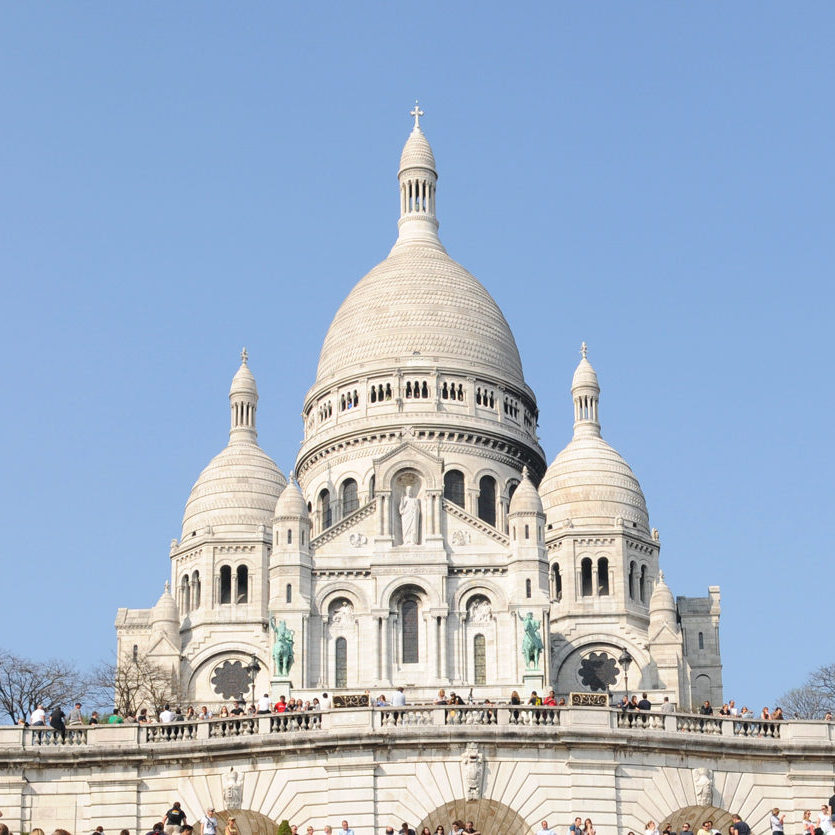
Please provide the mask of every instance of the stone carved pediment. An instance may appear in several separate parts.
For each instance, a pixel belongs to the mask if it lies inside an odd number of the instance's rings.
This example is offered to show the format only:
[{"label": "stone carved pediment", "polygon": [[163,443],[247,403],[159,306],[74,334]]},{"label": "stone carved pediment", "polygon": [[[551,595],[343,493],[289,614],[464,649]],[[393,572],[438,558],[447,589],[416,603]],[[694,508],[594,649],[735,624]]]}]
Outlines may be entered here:
[{"label": "stone carved pediment", "polygon": [[373,461],[376,480],[376,488],[378,492],[392,489],[392,481],[395,475],[404,468],[418,470],[424,482],[424,488],[430,490],[442,490],[442,482],[440,478],[443,468],[443,459],[429,452],[412,440],[405,440],[399,446]]}]

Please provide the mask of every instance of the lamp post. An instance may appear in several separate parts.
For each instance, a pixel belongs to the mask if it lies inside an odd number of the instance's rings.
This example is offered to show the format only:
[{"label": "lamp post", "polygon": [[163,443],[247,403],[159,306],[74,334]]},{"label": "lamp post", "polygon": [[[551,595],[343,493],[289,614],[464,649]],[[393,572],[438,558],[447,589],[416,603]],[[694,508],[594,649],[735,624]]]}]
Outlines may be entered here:
[{"label": "lamp post", "polygon": [[628,681],[628,670],[633,660],[632,657],[626,648],[623,648],[621,654],[618,659],[618,661],[624,671],[624,675],[626,694],[627,699],[629,698]]},{"label": "lamp post", "polygon": [[261,666],[256,657],[253,653],[250,663],[245,668],[250,678],[252,693],[252,705],[255,706],[255,683],[256,677],[261,668]]}]

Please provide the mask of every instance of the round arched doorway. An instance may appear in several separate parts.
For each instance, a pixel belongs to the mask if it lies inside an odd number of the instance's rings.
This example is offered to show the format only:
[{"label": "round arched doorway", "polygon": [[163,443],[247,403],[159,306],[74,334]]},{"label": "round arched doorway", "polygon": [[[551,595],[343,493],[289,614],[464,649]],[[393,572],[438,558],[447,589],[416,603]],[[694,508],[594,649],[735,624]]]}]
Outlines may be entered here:
[{"label": "round arched doorway", "polygon": [[459,799],[440,806],[424,818],[415,831],[420,833],[425,825],[433,833],[440,823],[448,833],[452,821],[459,820],[466,824],[468,820],[473,822],[475,830],[485,835],[530,835],[532,829],[515,811],[508,806],[497,801],[488,799],[470,800]]},{"label": "round arched doorway", "polygon": [[234,816],[240,835],[275,835],[279,823],[255,811],[234,809],[215,812],[219,822],[218,832],[223,833],[230,818]]},{"label": "round arched doorway", "polygon": [[657,821],[658,828],[662,829],[667,823],[671,823],[671,830],[680,833],[683,823],[689,823],[693,833],[699,830],[704,822],[712,821],[712,829],[718,830],[723,833],[727,832],[732,822],[731,813],[718,807],[710,806],[699,806],[695,805],[681,808]]}]

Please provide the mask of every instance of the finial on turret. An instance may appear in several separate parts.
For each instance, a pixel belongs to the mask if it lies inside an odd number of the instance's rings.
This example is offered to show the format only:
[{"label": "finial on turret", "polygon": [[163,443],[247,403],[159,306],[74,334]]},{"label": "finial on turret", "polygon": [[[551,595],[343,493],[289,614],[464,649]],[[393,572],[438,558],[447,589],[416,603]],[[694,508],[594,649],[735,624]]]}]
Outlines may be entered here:
[{"label": "finial on turret", "polygon": [[419,108],[419,104],[417,99],[416,99],[414,108],[410,111],[410,115],[411,115],[415,118],[414,128],[420,129],[419,118],[423,116],[424,112]]},{"label": "finial on turret", "polygon": [[295,470],[291,468],[289,475],[289,482],[291,483],[295,481]]},{"label": "finial on turret", "polygon": [[583,341],[581,345],[581,351],[580,351],[583,359],[587,359],[587,355],[588,351],[587,344]]},{"label": "finial on turret", "polygon": [[529,472],[527,466],[528,465],[523,465],[522,472],[522,478],[524,479],[528,479],[529,477]]},{"label": "finial on turret", "polygon": [[663,570],[659,570],[658,577],[659,582],[665,582],[664,578],[664,574]]},{"label": "finial on turret", "polygon": [[166,580],[164,586],[164,593],[169,594],[170,594],[170,584],[168,580]]},{"label": "finial on turret", "polygon": [[241,359],[243,364],[246,365],[248,364],[248,353],[246,347],[243,347],[241,353]]}]

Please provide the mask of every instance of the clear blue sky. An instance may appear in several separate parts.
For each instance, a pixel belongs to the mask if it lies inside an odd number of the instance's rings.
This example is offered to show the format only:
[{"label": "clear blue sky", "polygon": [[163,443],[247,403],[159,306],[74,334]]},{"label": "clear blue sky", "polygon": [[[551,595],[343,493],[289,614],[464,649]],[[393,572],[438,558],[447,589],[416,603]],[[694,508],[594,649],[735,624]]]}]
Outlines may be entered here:
[{"label": "clear blue sky", "polygon": [[0,645],[29,656],[69,655],[85,666],[113,653],[115,608],[152,606],[169,574],[168,549],[194,478],[227,440],[227,389],[245,343],[260,387],[260,441],[287,473],[301,440],[300,410],[330,318],[353,284],[386,254],[396,235],[396,167],[416,96],[438,161],[441,234],[449,252],[484,282],[511,322],[541,413],[541,433],[549,462],[570,438],[572,414],[568,387],[583,339],[601,378],[603,435],[627,458],[641,481],[662,540],[662,565],[675,594],[704,595],[710,583],[721,587],[725,695],[759,708],[834,656],[829,639],[833,481],[832,383],[835,4],[823,2],[484,3],[5,3],[0,31],[0,272],[3,289],[0,509],[3,591]]}]

